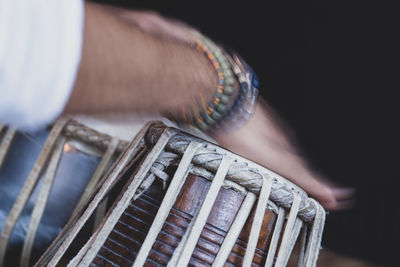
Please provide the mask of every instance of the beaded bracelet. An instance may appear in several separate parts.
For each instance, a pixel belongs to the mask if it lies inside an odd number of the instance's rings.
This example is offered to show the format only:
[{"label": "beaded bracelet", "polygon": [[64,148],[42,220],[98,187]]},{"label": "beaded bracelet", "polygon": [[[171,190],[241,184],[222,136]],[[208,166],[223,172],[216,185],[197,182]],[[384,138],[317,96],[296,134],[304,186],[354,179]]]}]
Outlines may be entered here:
[{"label": "beaded bracelet", "polygon": [[[257,87],[258,81],[254,73],[251,69],[240,57],[233,53],[228,53],[224,50],[215,44],[207,37],[196,34],[192,36],[194,40],[194,47],[206,55],[216,72],[218,79],[217,85],[213,93],[204,99],[204,96],[189,108],[183,110],[183,116],[184,120],[188,125],[196,127],[205,133],[216,135],[234,130],[248,120],[253,111],[255,99],[258,93]],[[235,87],[236,83],[239,83],[239,88]]]},{"label": "beaded bracelet", "polygon": [[253,70],[240,56],[233,52],[229,52],[227,55],[235,75],[239,83],[240,88],[239,93],[234,102],[234,103],[229,111],[221,122],[217,130],[212,133],[215,135],[219,135],[225,133],[231,132],[240,127],[249,120],[253,113],[255,108],[255,104],[258,94],[259,81],[257,76]]},{"label": "beaded bracelet", "polygon": [[193,126],[197,127],[204,132],[207,132],[216,127],[218,122],[224,117],[231,107],[237,94],[237,90],[235,88],[236,81],[228,59],[220,48],[205,37],[197,35],[198,36],[193,36],[194,42],[193,46],[207,56],[215,71],[218,78],[216,87],[212,94],[205,97],[204,96],[188,110],[184,110],[184,118],[186,118],[186,123]]}]

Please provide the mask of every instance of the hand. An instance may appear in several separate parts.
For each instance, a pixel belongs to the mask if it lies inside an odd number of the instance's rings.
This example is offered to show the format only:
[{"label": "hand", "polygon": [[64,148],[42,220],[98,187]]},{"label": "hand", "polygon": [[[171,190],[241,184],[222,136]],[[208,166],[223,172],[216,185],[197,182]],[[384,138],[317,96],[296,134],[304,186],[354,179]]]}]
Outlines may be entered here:
[{"label": "hand", "polygon": [[232,133],[221,136],[215,138],[220,145],[261,165],[277,173],[297,185],[318,201],[326,210],[338,210],[351,207],[353,201],[351,198],[354,192],[352,188],[344,188],[333,183],[309,167],[307,161],[299,155],[290,136],[292,133],[288,128],[278,117],[273,110],[260,100],[259,100],[252,118],[241,128]]}]

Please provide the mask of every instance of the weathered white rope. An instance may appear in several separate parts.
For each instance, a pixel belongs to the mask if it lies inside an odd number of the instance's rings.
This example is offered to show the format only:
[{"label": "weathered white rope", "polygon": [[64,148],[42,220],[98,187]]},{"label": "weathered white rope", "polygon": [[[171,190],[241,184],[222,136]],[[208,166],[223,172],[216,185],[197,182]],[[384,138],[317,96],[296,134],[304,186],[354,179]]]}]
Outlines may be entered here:
[{"label": "weathered white rope", "polygon": [[[45,262],[47,266],[56,266],[78,233],[82,228],[97,207],[120,174],[127,166],[129,166],[133,158],[135,158],[139,148],[143,143],[141,142],[144,138],[147,131],[152,122],[148,122],[142,129],[134,139],[128,148],[124,152],[115,168],[108,174],[106,179],[99,189],[96,193],[93,199],[85,210],[82,215],[78,217],[78,213],[74,214],[71,220],[64,229],[60,239],[56,241],[54,248],[56,251],[55,255],[51,254],[49,256],[39,260],[35,267],[39,263]],[[155,159],[159,154],[159,150],[163,148],[171,135],[171,131],[166,130],[164,135],[160,136],[159,143],[157,143],[149,154],[149,157],[153,156]],[[153,163],[149,159],[143,163],[141,172],[145,171],[152,166],[145,166],[145,163]]]},{"label": "weathered white rope", "polygon": [[[197,176],[201,177],[209,181],[212,181],[215,175],[215,174],[203,168],[198,167],[193,165],[192,167],[191,165],[190,173]],[[244,196],[246,196],[249,191],[248,191],[242,186],[238,184],[231,181],[225,179],[223,185],[224,188],[229,188],[234,190]]]},{"label": "weathered white rope", "polygon": [[297,214],[299,209],[299,205],[301,200],[301,198],[298,194],[294,193],[293,195],[294,197],[292,206],[290,210],[289,214],[284,231],[276,262],[274,267],[284,267],[286,264],[286,256],[290,250],[290,245],[295,222],[297,218]]},{"label": "weathered white rope", "polygon": [[44,176],[38,196],[33,210],[31,216],[27,232],[25,238],[23,248],[21,255],[20,267],[24,267],[29,266],[31,253],[34,243],[37,231],[44,211],[46,207],[47,202],[56,173],[62,154],[64,146],[65,141],[65,137],[60,137],[58,140],[53,152]]},{"label": "weathered white rope", "polygon": [[307,235],[308,225],[303,225],[300,242],[298,263],[298,267],[303,267],[305,263],[304,259],[305,257],[305,251]]},{"label": "weathered white rope", "polygon": [[95,212],[95,216],[93,224],[93,229],[92,231],[94,234],[100,224],[102,220],[103,220],[107,210],[108,199],[107,195],[99,205]]},{"label": "weathered white rope", "polygon": [[107,149],[102,158],[91,178],[89,182],[81,196],[79,201],[75,208],[73,213],[74,213],[82,207],[87,201],[94,189],[97,184],[107,168],[108,168],[112,160],[119,143],[119,140],[116,138],[112,138],[107,148]]},{"label": "weathered white rope", "polygon": [[[95,130],[84,125],[80,123],[75,120],[71,119],[69,123],[66,126],[63,132],[65,136],[79,141],[85,143],[102,150],[105,151],[109,145],[112,139],[112,137],[108,135]],[[124,150],[128,147],[129,144],[130,143],[124,140],[120,140],[119,144],[116,151],[120,152]]]},{"label": "weathered white rope", "polygon": [[[155,161],[167,143],[171,135],[175,134],[175,131],[170,129],[166,129],[143,163],[140,167],[139,170],[117,204],[112,211],[103,225],[92,237],[92,238],[71,261],[67,266],[75,266],[79,264],[79,266],[88,266],[92,261],[110,233],[120,217],[130,203],[132,198],[144,179]],[[91,202],[90,206],[93,210],[96,208]],[[101,200],[99,195],[98,205]]]},{"label": "weathered white rope", "polygon": [[[294,191],[302,196],[299,208],[298,216],[304,221],[308,222],[313,220],[317,208],[314,202],[309,201],[307,194],[300,188],[279,175],[257,164],[210,143],[206,147],[202,147],[196,154],[193,160],[193,164],[214,172],[216,171],[220,163],[223,153],[230,155],[237,160],[230,169],[227,175],[227,179],[237,183],[254,193],[259,194],[262,184],[262,173],[267,173],[272,179],[272,189],[270,199],[278,205],[288,209],[291,208]],[[168,150],[178,154],[183,154],[190,140],[197,140],[197,138],[182,134],[178,134],[169,141],[167,148]]]},{"label": "weathered white rope", "polygon": [[319,247],[321,242],[322,234],[325,221],[325,210],[321,207],[323,206],[318,205],[317,201],[313,199],[311,199],[311,201],[315,202],[316,206],[318,207],[310,233],[308,242],[305,254],[305,258],[304,262],[305,262],[304,266],[315,266],[317,260],[320,247]]},{"label": "weathered white rope", "polygon": [[224,180],[227,173],[233,161],[229,156],[224,156],[209,189],[203,202],[197,214],[192,219],[188,227],[177,248],[175,248],[173,255],[169,262],[167,266],[169,267],[180,266],[187,266],[189,262],[205,224],[211,211]]},{"label": "weathered white rope", "polygon": [[280,207],[279,207],[278,211],[278,215],[275,224],[273,233],[268,251],[265,264],[264,266],[267,267],[271,267],[273,264],[275,259],[276,249],[277,249],[280,236],[281,232],[283,228],[286,212],[284,208]]},{"label": "weathered white rope", "polygon": [[[82,264],[82,262],[80,262],[85,255],[90,249],[90,244],[93,244],[97,236],[97,232],[95,232],[95,233],[91,235],[89,239],[84,246],[80,249],[78,254],[68,263],[67,267],[85,266],[89,266],[89,264],[85,265]],[[54,267],[57,265],[49,265]]]},{"label": "weathered white rope", "polygon": [[291,237],[290,238],[290,242],[287,250],[288,252],[286,256],[286,258],[284,262],[284,266],[286,266],[288,261],[289,261],[291,254],[292,256],[291,252],[293,251],[294,246],[296,243],[298,239],[300,233],[303,226],[303,222],[298,218],[296,218],[295,223],[293,228]]},{"label": "weathered white rope", "polygon": [[172,179],[170,184],[152,224],[132,266],[135,267],[139,267],[143,266],[152,247],[170,211],[173,206],[178,195],[184,183],[184,181],[188,173],[189,167],[192,161],[192,159],[195,153],[202,145],[201,143],[193,142],[189,144],[189,145],[181,160],[181,161]]},{"label": "weathered white rope", "polygon": [[263,220],[267,205],[268,199],[270,195],[272,184],[272,182],[270,178],[267,174],[263,174],[263,182],[256,209],[250,233],[246,251],[242,266],[246,267],[251,266],[256,248],[258,241]]},{"label": "weathered white rope", "polygon": [[163,183],[163,187],[164,191],[166,189],[166,185],[169,179],[169,174],[163,171],[168,167],[171,166],[174,161],[178,158],[178,155],[164,151],[163,151],[156,161],[154,163],[150,170],[150,172],[147,178],[145,178],[140,186],[138,191],[134,194],[133,200],[135,200],[141,196],[141,194],[149,188],[155,180],[157,177]]},{"label": "weathered white rope", "polygon": [[216,267],[223,266],[228,258],[230,253],[236,242],[239,236],[255,202],[256,196],[254,193],[248,192],[228,232],[224,239],[224,240],[212,265],[212,267]]},{"label": "weathered white rope", "polygon": [[68,121],[69,120],[65,118],[61,118],[54,125],[32,170],[25,182],[4,224],[1,235],[0,242],[0,267],[2,267],[4,262],[6,252],[9,239],[20,215],[22,212],[39,178],[39,176],[52,151],[53,147],[57,140],[63,128]]},{"label": "weathered white rope", "polygon": [[[6,131],[3,138],[2,139],[0,145],[0,168],[4,162],[6,155],[11,145],[12,141],[14,138],[16,133],[16,129],[12,127],[9,127]],[[5,126],[0,125],[0,134],[2,129]]]}]

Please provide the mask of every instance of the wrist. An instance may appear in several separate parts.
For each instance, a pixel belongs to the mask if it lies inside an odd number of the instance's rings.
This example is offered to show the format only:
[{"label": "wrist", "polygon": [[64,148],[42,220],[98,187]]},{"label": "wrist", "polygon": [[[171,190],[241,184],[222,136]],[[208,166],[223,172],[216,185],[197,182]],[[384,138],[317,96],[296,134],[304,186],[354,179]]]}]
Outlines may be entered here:
[{"label": "wrist", "polygon": [[214,88],[210,93],[209,91],[183,110],[183,118],[186,123],[201,130],[207,134],[215,136],[228,133],[242,126],[250,117],[254,110],[255,103],[258,93],[258,81],[256,76],[252,70],[244,61],[244,60],[234,53],[229,53],[215,44],[207,38],[198,34],[193,35],[194,43],[194,47],[205,55],[203,57],[208,59],[209,63],[214,69],[213,75],[217,77],[217,83],[214,84]]}]

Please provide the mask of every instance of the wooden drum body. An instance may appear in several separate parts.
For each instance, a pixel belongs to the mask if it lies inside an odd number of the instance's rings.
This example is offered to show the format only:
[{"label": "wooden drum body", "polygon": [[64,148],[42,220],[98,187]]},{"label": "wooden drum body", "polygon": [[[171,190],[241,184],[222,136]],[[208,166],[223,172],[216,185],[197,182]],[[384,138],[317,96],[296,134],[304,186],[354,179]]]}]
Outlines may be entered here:
[{"label": "wooden drum body", "polygon": [[[95,258],[94,263],[99,266],[110,264],[116,264],[120,266],[131,266],[146,236],[161,204],[165,193],[160,183],[155,183],[127,208]],[[162,228],[146,261],[146,265],[166,266],[197,212],[198,212],[210,186],[211,182],[203,178],[189,174],[174,206],[171,210]],[[211,211],[190,261],[190,265],[197,266],[211,266],[224,239],[244,199],[243,195],[235,190],[222,188]],[[264,261],[276,218],[275,213],[267,209],[263,220],[262,235],[259,241],[253,262],[258,266]],[[246,249],[246,245],[250,230],[252,218],[247,222],[227,261],[235,266],[241,266]]]},{"label": "wooden drum body", "polygon": [[[325,212],[319,203],[308,197],[304,191],[273,172],[216,145],[156,121],[148,123],[123,152],[86,203],[69,222],[49,248],[37,262],[36,266],[240,266],[286,266],[290,259],[296,259],[299,266],[315,266],[320,246],[325,216]],[[108,212],[93,233],[87,230],[93,222],[96,212],[101,206]]]}]

